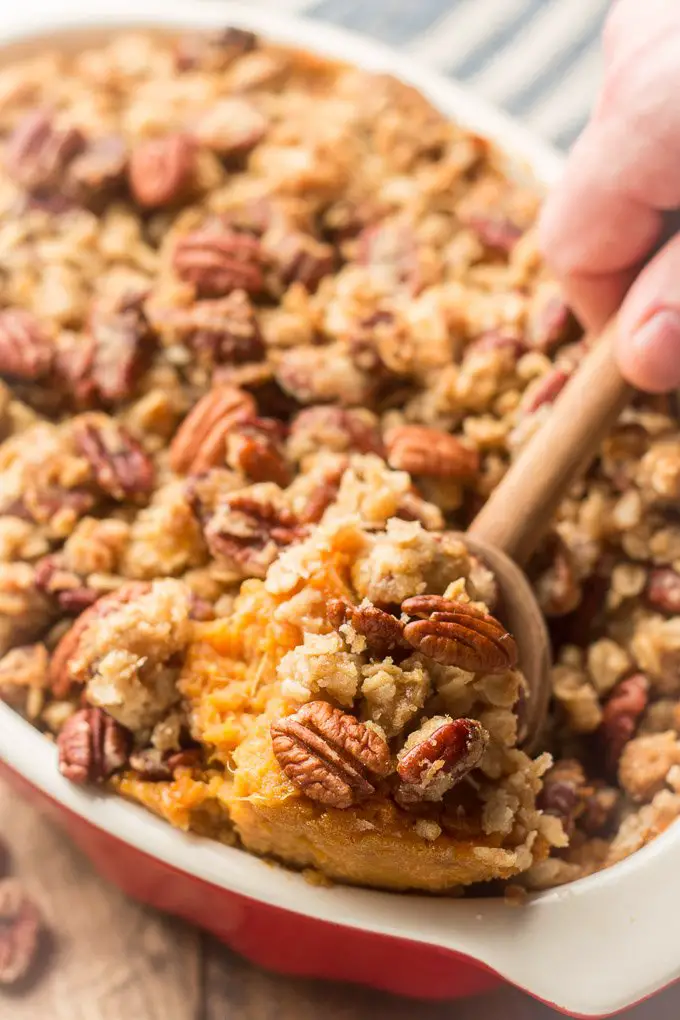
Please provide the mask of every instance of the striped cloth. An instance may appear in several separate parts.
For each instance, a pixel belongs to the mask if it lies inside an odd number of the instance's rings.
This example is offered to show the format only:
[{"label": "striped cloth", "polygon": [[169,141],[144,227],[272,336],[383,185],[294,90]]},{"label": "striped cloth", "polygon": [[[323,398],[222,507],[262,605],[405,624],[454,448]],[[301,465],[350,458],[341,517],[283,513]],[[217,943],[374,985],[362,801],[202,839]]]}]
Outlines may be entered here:
[{"label": "striped cloth", "polygon": [[600,35],[611,0],[250,0],[251,5],[298,12],[361,32],[412,53],[426,65],[458,78],[489,100],[502,107],[557,146],[567,148],[582,129],[597,91],[601,72]]}]

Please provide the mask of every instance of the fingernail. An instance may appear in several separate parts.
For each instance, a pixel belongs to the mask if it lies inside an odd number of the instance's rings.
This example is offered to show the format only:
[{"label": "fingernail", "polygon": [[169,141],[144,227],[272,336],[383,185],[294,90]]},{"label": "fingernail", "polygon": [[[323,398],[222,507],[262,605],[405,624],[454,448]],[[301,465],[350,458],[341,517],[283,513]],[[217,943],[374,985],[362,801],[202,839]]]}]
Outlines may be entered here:
[{"label": "fingernail", "polygon": [[629,347],[624,358],[624,371],[630,381],[640,388],[652,392],[664,392],[680,385],[680,310],[665,308],[657,311],[636,329],[631,338]]}]

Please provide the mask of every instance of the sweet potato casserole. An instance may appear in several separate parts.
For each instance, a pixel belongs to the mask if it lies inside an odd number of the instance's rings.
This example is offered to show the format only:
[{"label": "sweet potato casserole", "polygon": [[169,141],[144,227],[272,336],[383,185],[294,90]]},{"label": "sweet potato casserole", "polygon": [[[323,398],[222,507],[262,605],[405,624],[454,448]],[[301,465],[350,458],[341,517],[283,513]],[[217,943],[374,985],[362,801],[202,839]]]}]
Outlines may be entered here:
[{"label": "sweet potato casserole", "polygon": [[672,401],[643,398],[623,414],[586,479],[574,486],[528,571],[554,639],[553,703],[541,753],[531,758],[521,747],[525,684],[490,571],[451,533],[465,528],[527,438],[540,426],[585,349],[578,330],[536,251],[537,188],[516,185],[491,145],[449,123],[416,92],[396,80],[266,45],[244,30],[160,39],[128,34],[68,57],[44,52],[0,71],[0,697],[57,742],[60,772],[74,783],[101,783],[184,828],[334,879],[392,889],[500,891],[508,879],[529,889],[548,888],[621,860],[668,826],[680,812],[680,439]]}]

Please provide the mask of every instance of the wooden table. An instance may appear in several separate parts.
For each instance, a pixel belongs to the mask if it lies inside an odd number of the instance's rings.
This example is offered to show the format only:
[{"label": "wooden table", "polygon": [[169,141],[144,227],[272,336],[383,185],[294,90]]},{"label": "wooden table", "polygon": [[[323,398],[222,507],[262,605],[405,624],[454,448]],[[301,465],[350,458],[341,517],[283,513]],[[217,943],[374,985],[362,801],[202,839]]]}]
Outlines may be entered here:
[{"label": "wooden table", "polygon": [[[460,1003],[427,1005],[350,987],[273,976],[254,968],[212,939],[183,924],[136,905],[98,878],[81,855],[30,807],[0,783],[0,830],[12,848],[16,873],[27,882],[57,937],[42,980],[23,996],[0,995],[1,1020],[320,1020],[446,1020],[554,1020],[558,1015],[510,988]],[[676,1020],[680,1014],[680,986],[627,1013],[626,1020]]]}]

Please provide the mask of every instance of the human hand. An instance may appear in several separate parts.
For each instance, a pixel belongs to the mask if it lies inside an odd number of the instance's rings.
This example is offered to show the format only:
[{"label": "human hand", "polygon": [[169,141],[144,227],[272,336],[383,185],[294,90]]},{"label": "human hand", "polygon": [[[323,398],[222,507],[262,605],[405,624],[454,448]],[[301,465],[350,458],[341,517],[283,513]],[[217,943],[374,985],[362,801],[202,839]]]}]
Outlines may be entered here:
[{"label": "human hand", "polygon": [[563,282],[567,298],[587,328],[599,330],[623,301],[619,317],[618,360],[623,373],[636,387],[658,393],[680,386],[680,233],[666,243],[636,278],[641,263],[651,255],[661,238],[664,211],[680,209],[680,4],[674,0],[618,0],[609,16],[604,35],[605,81],[592,118],[569,156],[565,177],[546,203],[541,224],[542,243],[549,263]]}]

